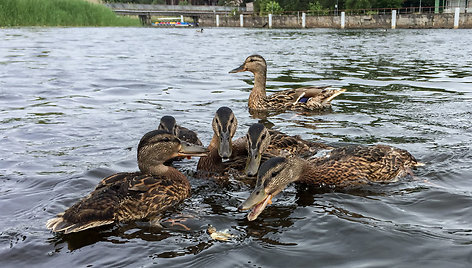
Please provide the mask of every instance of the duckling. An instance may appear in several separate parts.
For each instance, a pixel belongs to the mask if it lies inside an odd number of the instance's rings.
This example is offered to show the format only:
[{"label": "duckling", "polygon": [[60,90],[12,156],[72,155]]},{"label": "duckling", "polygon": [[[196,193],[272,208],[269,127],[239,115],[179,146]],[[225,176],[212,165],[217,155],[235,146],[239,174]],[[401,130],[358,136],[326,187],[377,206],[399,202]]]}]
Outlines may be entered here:
[{"label": "duckling", "polygon": [[162,164],[167,160],[180,156],[203,156],[207,152],[205,148],[180,141],[177,137],[163,130],[154,130],[144,135],[138,144],[137,157],[140,172],[128,173],[118,173],[103,179],[90,194],[54,218],[47,221],[46,227],[54,232],[64,232],[65,234],[82,231],[91,228],[121,222],[126,222],[136,220],[146,220],[155,221],[162,212],[172,208],[190,195],[190,185],[185,175],[173,168]]},{"label": "duckling", "polygon": [[333,88],[327,87],[316,87],[312,86],[286,90],[266,96],[266,83],[267,65],[265,59],[259,55],[250,55],[241,66],[230,71],[230,73],[234,73],[246,71],[251,71],[254,75],[254,86],[250,94],[248,102],[249,109],[253,111],[265,111],[269,110],[276,111],[291,110],[306,111],[323,110],[331,107],[331,100],[342,93],[346,91],[346,89]]},{"label": "duckling", "polygon": [[281,157],[274,157],[263,163],[259,170],[255,189],[245,201],[239,206],[239,210],[253,209],[247,216],[249,221],[255,220],[268,204],[272,203],[271,199],[284,189],[290,182],[299,182],[317,185],[323,187],[349,187],[373,182],[382,183],[391,182],[412,173],[412,167],[421,165],[408,151],[385,145],[365,146],[353,145],[335,149],[323,157],[318,157],[311,160],[305,160],[298,157],[287,158]]},{"label": "duckling", "polygon": [[172,116],[163,116],[160,121],[160,123],[158,127],[159,130],[164,130],[171,134],[173,134],[181,140],[197,145],[202,146],[202,144],[196,133],[184,127],[177,125],[176,122],[175,118]]}]

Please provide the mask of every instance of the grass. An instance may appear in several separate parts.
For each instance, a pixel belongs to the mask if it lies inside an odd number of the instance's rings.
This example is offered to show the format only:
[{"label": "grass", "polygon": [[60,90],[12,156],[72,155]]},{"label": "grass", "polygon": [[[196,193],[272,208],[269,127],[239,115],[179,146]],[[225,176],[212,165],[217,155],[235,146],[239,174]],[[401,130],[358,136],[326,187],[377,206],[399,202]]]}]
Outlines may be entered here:
[{"label": "grass", "polygon": [[25,26],[140,26],[140,21],[136,18],[117,16],[113,11],[106,7],[101,5],[88,2],[84,0],[0,0],[0,27]]}]

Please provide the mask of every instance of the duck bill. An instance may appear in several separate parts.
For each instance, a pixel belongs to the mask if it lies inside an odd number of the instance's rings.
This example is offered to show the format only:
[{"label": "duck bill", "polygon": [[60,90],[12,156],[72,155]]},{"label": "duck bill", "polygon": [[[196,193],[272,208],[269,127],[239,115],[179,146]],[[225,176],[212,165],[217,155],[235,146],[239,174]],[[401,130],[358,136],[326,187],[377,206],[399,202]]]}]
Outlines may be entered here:
[{"label": "duck bill", "polygon": [[186,157],[196,156],[197,157],[207,156],[208,152],[208,149],[204,147],[197,145],[192,144],[185,142],[181,142],[181,147],[179,151],[177,156]]},{"label": "duck bill", "polygon": [[252,221],[254,220],[260,215],[267,205],[272,203],[271,198],[272,200],[272,195],[270,194],[266,194],[263,188],[261,187],[257,187],[245,201],[240,205],[239,210],[246,210],[251,209],[251,210],[247,216],[248,221]]},{"label": "duck bill", "polygon": [[230,73],[235,73],[242,72],[246,71],[244,64],[243,64],[237,68],[236,68],[232,70],[228,72]]},{"label": "duck bill", "polygon": [[257,174],[260,164],[262,155],[258,153],[256,149],[252,149],[251,147],[249,154],[245,170],[246,170],[246,174],[249,176],[254,176]]},{"label": "duck bill", "polygon": [[219,156],[223,158],[228,158],[231,156],[232,152],[232,146],[231,135],[229,134],[229,130],[228,132],[222,133],[219,144],[218,149]]}]

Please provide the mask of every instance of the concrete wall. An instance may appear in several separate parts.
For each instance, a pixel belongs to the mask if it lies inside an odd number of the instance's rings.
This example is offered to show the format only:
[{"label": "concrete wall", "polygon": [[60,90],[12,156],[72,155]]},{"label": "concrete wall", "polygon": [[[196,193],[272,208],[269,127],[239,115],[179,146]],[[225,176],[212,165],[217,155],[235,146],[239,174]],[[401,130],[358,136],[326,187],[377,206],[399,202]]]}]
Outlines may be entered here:
[{"label": "concrete wall", "polygon": [[[454,14],[403,14],[397,15],[397,28],[453,28],[454,20]],[[345,28],[391,28],[391,13],[384,15],[346,15],[345,24]],[[340,28],[340,16],[310,16],[306,15],[306,28]],[[301,16],[274,16],[272,18],[272,28],[302,28],[302,23]],[[244,27],[268,27],[268,16],[261,17],[253,15],[244,15]],[[220,27],[240,27],[240,19],[239,15],[235,16],[227,15],[219,15],[219,21]],[[460,13],[459,28],[472,28],[472,13]],[[216,22],[215,15],[200,16],[199,23],[200,27],[212,27],[216,26]]]}]

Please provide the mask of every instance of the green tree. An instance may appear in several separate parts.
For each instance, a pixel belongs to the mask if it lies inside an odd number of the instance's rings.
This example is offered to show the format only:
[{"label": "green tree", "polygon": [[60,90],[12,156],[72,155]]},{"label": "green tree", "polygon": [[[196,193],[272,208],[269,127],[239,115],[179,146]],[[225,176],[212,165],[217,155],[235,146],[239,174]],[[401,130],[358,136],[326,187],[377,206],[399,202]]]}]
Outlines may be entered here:
[{"label": "green tree", "polygon": [[309,7],[308,9],[310,14],[315,15],[324,15],[329,14],[329,9],[323,7],[319,1],[314,1],[316,2],[311,2],[309,3]]},{"label": "green tree", "polygon": [[398,8],[402,7],[404,0],[374,0],[375,2],[372,6],[372,7],[379,8]]},{"label": "green tree", "polygon": [[368,9],[372,8],[372,4],[371,1],[367,0],[346,0],[345,5],[347,9]]},{"label": "green tree", "polygon": [[278,2],[274,1],[268,1],[265,6],[265,10],[264,11],[271,14],[280,14],[284,11],[283,10]]}]

